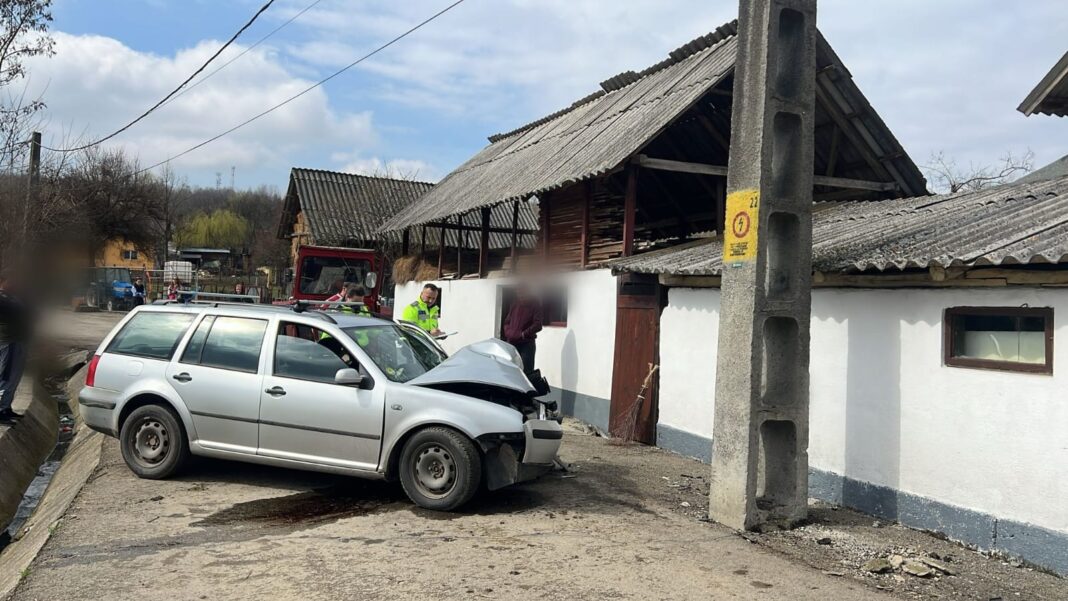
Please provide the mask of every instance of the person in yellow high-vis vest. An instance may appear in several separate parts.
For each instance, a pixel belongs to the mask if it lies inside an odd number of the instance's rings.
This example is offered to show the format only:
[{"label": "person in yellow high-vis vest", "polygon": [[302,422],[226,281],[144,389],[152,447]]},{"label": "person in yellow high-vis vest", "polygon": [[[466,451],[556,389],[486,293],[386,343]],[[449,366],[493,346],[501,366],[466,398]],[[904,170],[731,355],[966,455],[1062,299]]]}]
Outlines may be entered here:
[{"label": "person in yellow high-vis vest", "polygon": [[423,288],[418,299],[404,308],[401,319],[408,322],[414,323],[433,336],[437,336],[442,333],[438,326],[438,321],[440,317],[440,307],[435,303],[438,299],[440,290],[435,284],[428,283]]}]

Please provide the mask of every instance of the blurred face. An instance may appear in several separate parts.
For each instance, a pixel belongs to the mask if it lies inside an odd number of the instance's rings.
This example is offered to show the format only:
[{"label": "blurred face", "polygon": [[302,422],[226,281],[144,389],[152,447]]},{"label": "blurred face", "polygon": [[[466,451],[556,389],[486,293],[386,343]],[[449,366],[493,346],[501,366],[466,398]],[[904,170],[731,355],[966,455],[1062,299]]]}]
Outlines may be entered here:
[{"label": "blurred face", "polygon": [[244,285],[241,283],[239,283],[235,285],[235,291],[240,294],[245,292],[244,291]]},{"label": "blurred face", "polygon": [[437,299],[438,293],[433,289],[429,288],[425,288],[422,290],[421,297],[422,301],[428,305],[433,304]]}]

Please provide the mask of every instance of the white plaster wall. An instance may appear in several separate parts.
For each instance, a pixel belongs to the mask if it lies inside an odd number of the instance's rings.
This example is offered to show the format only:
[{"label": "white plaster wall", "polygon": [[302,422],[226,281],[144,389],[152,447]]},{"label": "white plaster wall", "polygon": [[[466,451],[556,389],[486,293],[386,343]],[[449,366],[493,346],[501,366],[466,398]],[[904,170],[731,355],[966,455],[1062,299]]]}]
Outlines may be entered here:
[{"label": "white plaster wall", "polygon": [[[985,290],[858,290],[818,289],[813,293],[811,338],[810,464],[814,467],[990,514],[1068,533],[1068,323],[1068,291],[1035,289]],[[672,289],[662,321],[660,423],[704,436],[711,436],[719,290]],[[942,313],[947,306],[1015,306],[1054,307],[1054,376],[1049,376],[948,367],[942,365]],[[709,345],[695,346],[697,336],[709,337]]]},{"label": "white plaster wall", "polygon": [[[568,291],[568,327],[545,327],[537,339],[536,365],[552,386],[603,399],[610,399],[615,332],[616,280],[609,270],[602,269],[568,273],[558,276],[556,283],[566,284]],[[512,283],[509,278],[474,280],[441,281],[433,282],[443,289],[443,306],[440,326],[445,332],[458,332],[444,341],[445,350],[451,353],[468,344],[494,336],[500,319],[498,287]],[[412,282],[396,287],[395,314],[399,317],[405,306],[417,298],[425,282]]]},{"label": "white plaster wall", "polygon": [[707,438],[712,437],[716,362],[718,341],[719,291],[710,289],[670,288],[668,304],[661,315],[660,336],[659,423]]}]

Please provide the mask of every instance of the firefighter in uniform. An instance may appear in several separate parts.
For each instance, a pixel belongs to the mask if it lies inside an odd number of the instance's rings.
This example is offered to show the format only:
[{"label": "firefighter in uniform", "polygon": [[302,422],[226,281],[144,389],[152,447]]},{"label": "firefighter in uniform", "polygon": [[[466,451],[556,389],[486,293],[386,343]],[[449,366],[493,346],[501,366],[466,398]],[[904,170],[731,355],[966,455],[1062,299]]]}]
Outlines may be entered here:
[{"label": "firefighter in uniform", "polygon": [[437,336],[442,333],[438,326],[438,320],[440,316],[440,308],[436,303],[440,290],[436,285],[429,283],[423,287],[419,298],[404,309],[401,319],[416,324],[433,336]]}]

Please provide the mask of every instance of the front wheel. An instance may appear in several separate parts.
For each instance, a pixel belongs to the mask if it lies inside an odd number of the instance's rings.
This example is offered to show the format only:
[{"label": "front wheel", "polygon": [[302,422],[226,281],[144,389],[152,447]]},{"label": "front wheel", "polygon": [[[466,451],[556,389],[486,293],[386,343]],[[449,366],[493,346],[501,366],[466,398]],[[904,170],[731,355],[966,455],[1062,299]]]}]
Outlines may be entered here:
[{"label": "front wheel", "polygon": [[412,501],[423,508],[441,511],[452,511],[467,503],[477,492],[481,479],[481,458],[473,442],[465,436],[453,430],[441,427],[430,427],[418,432],[408,440],[403,449],[400,461],[400,478],[403,489]]},{"label": "front wheel", "polygon": [[127,465],[138,477],[148,479],[164,479],[178,472],[187,461],[189,456],[188,442],[177,416],[172,410],[159,405],[147,405],[134,410],[122,425],[119,438],[122,455]]}]

